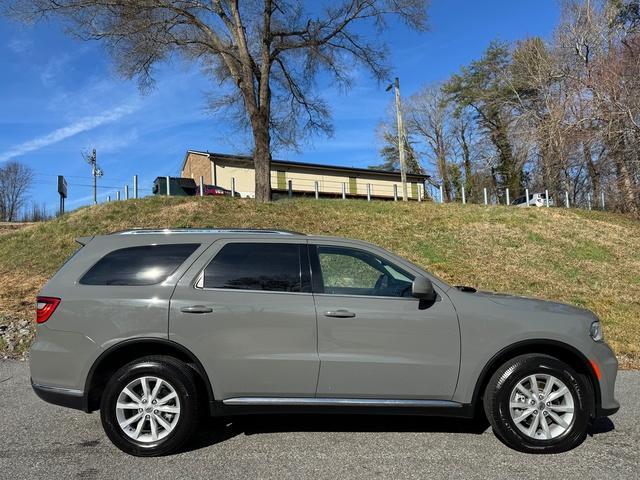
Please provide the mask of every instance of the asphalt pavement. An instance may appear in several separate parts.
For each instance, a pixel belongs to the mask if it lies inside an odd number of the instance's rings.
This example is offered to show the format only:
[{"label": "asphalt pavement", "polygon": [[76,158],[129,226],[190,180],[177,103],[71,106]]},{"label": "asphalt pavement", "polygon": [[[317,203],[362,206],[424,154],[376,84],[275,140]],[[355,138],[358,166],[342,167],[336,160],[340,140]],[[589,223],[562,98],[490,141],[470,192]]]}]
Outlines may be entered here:
[{"label": "asphalt pavement", "polygon": [[223,426],[203,425],[192,444],[183,453],[161,458],[135,458],[118,451],[103,434],[98,413],[87,414],[50,405],[38,399],[31,390],[27,363],[14,361],[0,361],[0,479],[176,479],[180,478],[239,479],[325,479],[338,480],[355,478],[488,479],[640,479],[640,371],[620,371],[616,391],[622,409],[611,418],[598,420],[581,446],[567,453],[555,455],[529,455],[516,452],[500,443],[485,424],[441,418],[422,417],[334,415],[316,416],[256,416],[246,417]]}]

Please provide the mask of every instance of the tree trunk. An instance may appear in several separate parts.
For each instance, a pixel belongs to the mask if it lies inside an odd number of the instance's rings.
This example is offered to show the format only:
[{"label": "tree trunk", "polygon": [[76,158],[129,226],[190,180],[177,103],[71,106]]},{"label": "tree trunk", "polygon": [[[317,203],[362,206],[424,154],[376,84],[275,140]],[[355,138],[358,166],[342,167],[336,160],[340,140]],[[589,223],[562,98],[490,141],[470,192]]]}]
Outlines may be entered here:
[{"label": "tree trunk", "polygon": [[[501,177],[501,182],[500,186],[503,188],[509,188],[512,197],[514,198],[520,194],[522,186],[522,174],[517,167],[513,154],[512,148],[507,135],[506,127],[501,122],[492,132],[491,138],[498,152],[499,160],[497,167],[498,172]],[[496,192],[500,198],[503,192]]]},{"label": "tree trunk", "polygon": [[253,129],[254,145],[255,187],[255,200],[261,203],[269,202],[271,199],[271,163],[270,140],[269,124],[268,120],[259,119],[252,122]]},{"label": "tree trunk", "polygon": [[451,184],[449,179],[449,175],[446,157],[446,152],[442,138],[438,135],[437,142],[437,152],[436,150],[439,171],[442,181],[443,188],[445,200],[446,202],[450,202],[452,200],[451,189]]},{"label": "tree trunk", "polygon": [[619,188],[622,195],[622,200],[623,211],[638,215],[638,206],[636,201],[633,182],[623,155],[619,152],[617,152],[615,161],[618,178]]},{"label": "tree trunk", "polygon": [[473,182],[470,150],[463,131],[462,131],[460,139],[462,147],[463,161],[465,178],[464,187],[466,191],[466,197],[471,198],[473,194]]},{"label": "tree trunk", "polygon": [[591,183],[593,194],[593,198],[597,201],[600,197],[601,188],[600,173],[595,163],[593,161],[591,147],[586,141],[583,145],[583,155],[584,161],[587,167],[588,173]]}]

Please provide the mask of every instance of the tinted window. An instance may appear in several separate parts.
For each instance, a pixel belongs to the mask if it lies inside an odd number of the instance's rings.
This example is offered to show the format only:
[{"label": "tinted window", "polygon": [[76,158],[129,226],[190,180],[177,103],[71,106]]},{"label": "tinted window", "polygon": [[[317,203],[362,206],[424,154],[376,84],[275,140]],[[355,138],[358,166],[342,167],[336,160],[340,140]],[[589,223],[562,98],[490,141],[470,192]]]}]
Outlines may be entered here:
[{"label": "tinted window", "polygon": [[326,246],[317,246],[321,283],[320,288],[323,293],[330,294],[384,296],[397,297],[406,296],[411,296],[411,288],[413,276],[378,256],[361,250],[340,247]]},{"label": "tinted window", "polygon": [[204,288],[213,288],[240,289],[289,292],[301,292],[301,268],[300,257],[301,249],[300,245],[290,244],[250,243],[232,243],[224,246],[207,267],[204,274]]},{"label": "tinted window", "polygon": [[172,244],[170,245],[153,245],[133,247],[116,250],[108,254],[95,264],[81,279],[80,283],[86,285],[116,285],[137,286],[157,284],[165,280],[198,248],[200,244]]}]

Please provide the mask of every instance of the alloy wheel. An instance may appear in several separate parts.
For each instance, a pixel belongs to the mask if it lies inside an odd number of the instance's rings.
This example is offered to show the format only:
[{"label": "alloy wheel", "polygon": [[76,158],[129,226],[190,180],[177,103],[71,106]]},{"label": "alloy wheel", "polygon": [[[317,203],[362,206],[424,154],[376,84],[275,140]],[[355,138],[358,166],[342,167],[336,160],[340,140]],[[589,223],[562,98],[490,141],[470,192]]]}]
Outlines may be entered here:
[{"label": "alloy wheel", "polygon": [[534,374],[521,379],[512,390],[509,400],[509,411],[512,420],[520,432],[531,438],[538,440],[549,440],[559,437],[571,429],[574,421],[574,398],[569,388],[558,378],[548,374]]},{"label": "alloy wheel", "polygon": [[144,376],[134,380],[125,386],[118,396],[116,406],[116,418],[120,427],[125,434],[134,440],[143,443],[153,443],[164,439],[175,429],[180,417],[180,401],[174,387],[165,380],[154,376]]}]

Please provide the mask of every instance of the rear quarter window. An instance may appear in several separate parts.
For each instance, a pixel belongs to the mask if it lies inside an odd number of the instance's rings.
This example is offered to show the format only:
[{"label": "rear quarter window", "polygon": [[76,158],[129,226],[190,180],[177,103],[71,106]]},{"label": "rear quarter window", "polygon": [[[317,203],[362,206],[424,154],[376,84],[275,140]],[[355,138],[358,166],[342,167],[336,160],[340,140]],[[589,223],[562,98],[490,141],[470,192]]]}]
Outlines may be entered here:
[{"label": "rear quarter window", "polygon": [[138,286],[152,285],[160,283],[167,279],[201,244],[170,244],[168,245],[150,245],[125,248],[110,252],[101,259],[81,278],[79,283],[83,285],[105,285]]}]

